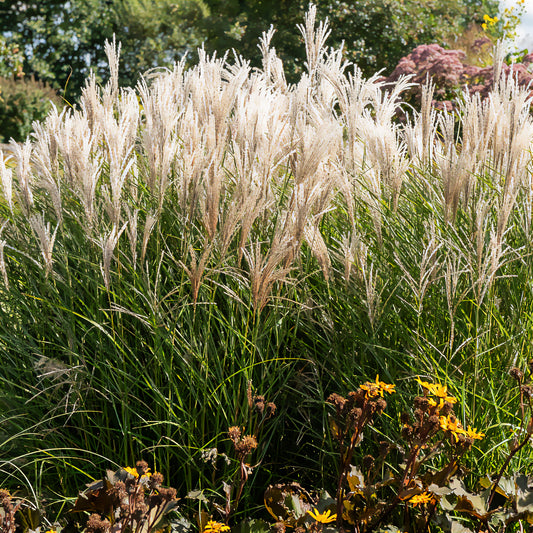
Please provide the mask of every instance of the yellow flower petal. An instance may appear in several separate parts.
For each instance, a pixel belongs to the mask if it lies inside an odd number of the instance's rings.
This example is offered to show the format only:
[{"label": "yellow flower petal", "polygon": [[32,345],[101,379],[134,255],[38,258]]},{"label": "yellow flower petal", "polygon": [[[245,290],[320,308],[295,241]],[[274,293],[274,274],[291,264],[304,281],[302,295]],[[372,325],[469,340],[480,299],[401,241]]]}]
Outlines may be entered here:
[{"label": "yellow flower petal", "polygon": [[219,533],[224,531],[228,531],[230,530],[229,526],[226,525],[222,523],[211,520],[207,522],[207,523],[203,530],[203,533]]},{"label": "yellow flower petal", "polygon": [[323,513],[319,513],[318,509],[315,508],[307,513],[317,522],[324,524],[330,523],[336,521],[338,515],[334,514],[331,514],[331,510],[327,510]]}]

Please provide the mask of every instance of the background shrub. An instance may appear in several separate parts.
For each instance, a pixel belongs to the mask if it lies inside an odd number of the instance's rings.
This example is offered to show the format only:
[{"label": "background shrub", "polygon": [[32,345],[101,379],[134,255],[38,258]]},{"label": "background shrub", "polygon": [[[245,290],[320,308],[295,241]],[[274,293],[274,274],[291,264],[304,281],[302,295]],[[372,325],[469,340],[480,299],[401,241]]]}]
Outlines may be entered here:
[{"label": "background shrub", "polygon": [[12,138],[17,141],[23,141],[32,130],[32,123],[36,120],[43,120],[51,109],[52,105],[61,106],[61,100],[54,89],[48,85],[32,78],[0,78],[0,142],[6,143]]}]

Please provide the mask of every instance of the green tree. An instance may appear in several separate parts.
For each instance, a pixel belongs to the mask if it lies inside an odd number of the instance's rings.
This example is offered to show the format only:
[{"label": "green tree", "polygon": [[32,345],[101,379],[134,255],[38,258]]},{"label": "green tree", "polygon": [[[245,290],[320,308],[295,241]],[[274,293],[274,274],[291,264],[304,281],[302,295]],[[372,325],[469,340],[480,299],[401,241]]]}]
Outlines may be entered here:
[{"label": "green tree", "polygon": [[329,17],[332,27],[332,41],[337,44],[344,40],[347,58],[357,63],[366,75],[370,75],[379,70],[384,69],[390,73],[401,57],[407,55],[416,45],[435,43],[444,45],[463,32],[473,23],[482,24],[484,14],[498,11],[499,2],[495,0],[427,0],[423,3],[416,0],[336,0],[328,2],[319,2],[320,14]]},{"label": "green tree", "polygon": [[67,98],[77,94],[90,68],[101,69],[104,65],[103,43],[105,39],[112,37],[112,29],[109,23],[111,12],[111,2],[104,0],[71,0],[66,2],[62,0],[3,0],[0,4],[0,32],[8,42],[18,43],[24,52],[24,71],[65,91]]},{"label": "green tree", "polygon": [[203,20],[209,16],[209,9],[203,0],[119,0],[112,4],[112,28],[121,44],[121,82],[131,85],[136,82],[140,73],[155,67],[168,67],[185,57],[191,59],[195,56],[197,48],[201,46],[205,36]]},{"label": "green tree", "polygon": [[[301,23],[308,4],[308,0],[68,0],[2,0],[0,4],[0,32],[9,44],[18,43],[25,54],[24,71],[63,90],[69,100],[78,95],[90,69],[103,76],[106,70],[103,42],[114,35],[122,43],[121,82],[132,85],[137,81],[139,73],[157,66],[171,66],[173,62],[185,57],[193,63],[196,58],[196,49],[203,44],[209,53],[234,49],[252,61],[253,67],[261,64],[257,44],[261,34],[272,24],[276,29],[273,43],[286,66],[289,80],[294,80],[303,68],[304,50],[296,24]],[[329,17],[332,31],[328,44],[338,47],[344,40],[347,59],[357,62],[367,76],[380,69],[392,70],[398,60],[418,44],[433,42],[444,44],[451,34],[461,32],[471,22],[483,22],[484,13],[497,13],[498,0],[369,0],[316,0],[320,18]]]},{"label": "green tree", "polygon": [[204,37],[202,19],[208,15],[208,9],[202,0],[70,0],[66,2],[62,0],[1,0],[0,5],[0,32],[8,43],[20,43],[26,55],[24,70],[66,92],[67,99],[78,95],[88,74],[92,69],[100,77],[105,77],[107,70],[103,43],[115,34],[122,45],[121,83],[135,84],[139,73],[156,66],[167,66],[196,50],[202,43]]},{"label": "green tree", "polygon": [[[436,42],[444,45],[453,35],[461,32],[473,22],[482,23],[484,14],[498,11],[499,0],[427,0],[423,3],[416,0],[315,0],[320,18],[329,17],[331,32],[329,45],[338,47],[344,41],[347,59],[356,62],[366,75],[370,76],[380,69],[392,70],[400,58],[410,52],[416,45]],[[258,65],[257,42],[262,32],[272,23],[276,29],[273,44],[289,69],[289,79],[303,69],[304,51],[296,25],[302,21],[309,2],[298,0],[206,0],[212,14],[205,19],[208,50],[234,48]]]},{"label": "green tree", "polygon": [[0,35],[0,77],[7,78],[15,77],[19,78],[24,76],[23,67],[24,57],[18,44],[12,42],[7,44],[6,40]]}]

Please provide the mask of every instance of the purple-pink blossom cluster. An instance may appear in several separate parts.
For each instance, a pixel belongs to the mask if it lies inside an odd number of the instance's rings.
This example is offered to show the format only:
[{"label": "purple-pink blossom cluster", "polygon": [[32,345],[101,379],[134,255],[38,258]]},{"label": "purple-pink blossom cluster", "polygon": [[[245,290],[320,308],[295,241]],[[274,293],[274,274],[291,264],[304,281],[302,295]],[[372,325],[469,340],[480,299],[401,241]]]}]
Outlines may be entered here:
[{"label": "purple-pink blossom cluster", "polygon": [[[409,100],[419,103],[421,94],[421,87],[428,79],[434,83],[435,87],[434,98],[434,105],[439,108],[453,109],[452,98],[458,91],[466,89],[472,94],[479,93],[482,97],[486,97],[492,89],[494,82],[494,70],[492,66],[482,67],[466,63],[466,53],[461,50],[447,50],[437,44],[430,44],[417,46],[411,53],[401,59],[391,75],[383,79],[387,82],[396,82],[400,77],[408,75],[412,76],[411,80],[414,84],[405,96]],[[502,64],[501,72],[505,75],[513,74],[520,86],[530,86],[533,92],[533,52],[522,58],[522,62],[510,65]],[[487,39],[481,38],[474,42],[472,48],[473,52],[480,52],[491,42]]]}]

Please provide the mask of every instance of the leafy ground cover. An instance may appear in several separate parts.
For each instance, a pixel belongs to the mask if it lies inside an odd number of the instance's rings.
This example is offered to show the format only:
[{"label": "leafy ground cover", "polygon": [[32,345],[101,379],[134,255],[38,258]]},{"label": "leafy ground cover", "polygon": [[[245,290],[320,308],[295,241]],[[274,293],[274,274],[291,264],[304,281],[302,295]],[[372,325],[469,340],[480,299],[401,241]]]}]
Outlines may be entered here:
[{"label": "leafy ground cover", "polygon": [[[532,359],[531,239],[533,204],[530,93],[504,72],[486,98],[465,92],[454,113],[432,109],[432,87],[423,88],[420,111],[401,124],[396,119],[407,78],[388,85],[377,77],[365,80],[358,69],[343,62],[342,50],[326,49],[327,24],[316,22],[312,7],[300,29],[305,39],[307,70],[296,84],[288,85],[268,31],[261,40],[262,70],[252,69],[245,60],[201,56],[198,65],[154,72],[134,90],[118,86],[119,49],[108,42],[111,80],[102,88],[90,77],[78,109],[52,112],[23,145],[13,145],[13,157],[0,157],[3,200],[0,248],[0,341],[2,345],[0,466],[2,485],[47,511],[50,526],[85,483],[94,483],[109,468],[116,472],[142,458],[187,500],[190,513],[204,511],[202,501],[228,502],[226,481],[232,478],[238,508],[210,507],[211,519],[236,524],[245,516],[261,515],[264,487],[292,482],[337,494],[338,481],[348,464],[340,463],[329,398],[333,392],[345,397],[375,375],[399,388],[379,423],[366,429],[374,436],[363,454],[379,456],[379,442],[396,443],[420,386],[414,378],[441,385],[455,399],[453,427],[484,434],[467,475],[472,486],[510,459],[511,472],[527,472],[531,457],[525,446],[512,453],[526,435],[524,390],[509,387],[508,371]],[[254,440],[253,465],[244,451],[241,435]]]}]

